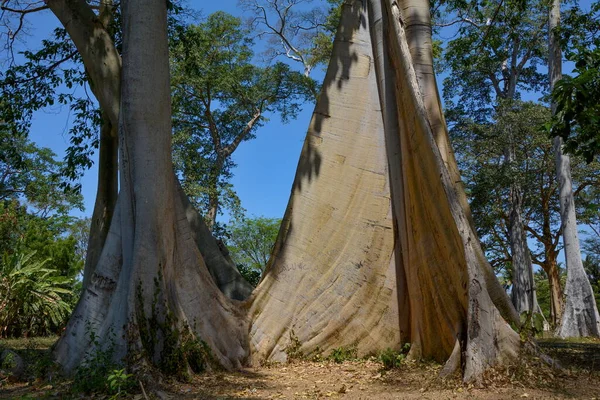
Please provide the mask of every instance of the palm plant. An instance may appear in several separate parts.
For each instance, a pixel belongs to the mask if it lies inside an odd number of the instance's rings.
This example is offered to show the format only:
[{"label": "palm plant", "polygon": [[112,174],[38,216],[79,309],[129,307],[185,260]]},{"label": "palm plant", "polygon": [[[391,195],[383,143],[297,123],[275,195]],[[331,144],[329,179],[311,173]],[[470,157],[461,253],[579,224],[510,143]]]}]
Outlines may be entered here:
[{"label": "palm plant", "polygon": [[72,310],[72,306],[65,300],[72,296],[73,279],[60,275],[59,271],[46,266],[49,260],[35,260],[35,252],[23,253],[17,252],[11,255],[5,255],[0,262],[0,336],[34,335],[47,334],[61,326]]}]

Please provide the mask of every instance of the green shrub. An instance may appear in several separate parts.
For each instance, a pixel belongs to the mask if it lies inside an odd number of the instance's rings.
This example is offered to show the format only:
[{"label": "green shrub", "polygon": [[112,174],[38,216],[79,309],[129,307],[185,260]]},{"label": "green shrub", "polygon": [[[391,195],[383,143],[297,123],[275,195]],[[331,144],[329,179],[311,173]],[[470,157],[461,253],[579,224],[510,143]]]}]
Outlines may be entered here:
[{"label": "green shrub", "polygon": [[333,361],[337,363],[342,363],[345,361],[357,360],[357,350],[356,346],[351,346],[349,347],[340,347],[332,350],[330,354],[326,359]]},{"label": "green shrub", "polygon": [[121,366],[114,362],[115,347],[114,332],[110,331],[111,338],[108,345],[102,348],[99,342],[98,337],[88,324],[86,327],[86,332],[89,337],[89,344],[94,350],[80,366],[76,369],[73,384],[71,388],[73,392],[89,394],[94,393],[112,393],[108,379],[110,375],[114,375],[115,371],[119,371]]},{"label": "green shrub", "polygon": [[290,330],[290,342],[285,349],[286,354],[288,362],[295,360],[301,360],[305,358],[305,356],[301,349],[302,344],[299,339],[295,334],[294,330]]},{"label": "green shrub", "polygon": [[400,351],[396,351],[390,348],[388,348],[380,353],[379,359],[383,366],[383,370],[388,370],[396,368],[399,368],[406,359],[406,357],[410,349],[410,344],[406,343],[401,349]]}]

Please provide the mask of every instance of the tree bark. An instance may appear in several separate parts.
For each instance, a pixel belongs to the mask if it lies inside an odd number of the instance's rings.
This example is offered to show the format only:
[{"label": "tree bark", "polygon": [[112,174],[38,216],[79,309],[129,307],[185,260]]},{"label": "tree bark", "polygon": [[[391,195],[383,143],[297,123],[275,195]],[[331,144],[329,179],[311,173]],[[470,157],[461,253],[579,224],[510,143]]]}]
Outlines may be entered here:
[{"label": "tree bark", "polygon": [[[558,136],[554,138],[555,161],[559,192],[561,224],[567,271],[567,279],[565,287],[565,293],[566,299],[558,335],[562,337],[600,336],[600,318],[592,289],[584,269],[581,256],[572,186],[570,160],[570,156],[562,152],[562,138]],[[562,57],[559,40],[555,32],[560,22],[560,0],[553,0],[549,12],[549,77],[551,91],[556,83],[562,77]],[[556,113],[556,105],[552,103],[552,113]]]},{"label": "tree bark", "polygon": [[[514,357],[519,347],[518,336],[503,319],[490,294],[498,285],[485,259],[458,191],[462,190],[451,177],[441,153],[432,130],[396,3],[375,1],[366,6],[357,1],[344,5],[341,24],[334,44],[333,55],[302,152],[290,200],[272,258],[251,303],[251,346],[254,360],[284,360],[290,345],[299,342],[301,352],[327,351],[340,346],[356,346],[359,355],[410,342],[412,356],[449,360],[447,372],[465,364],[465,381],[476,380],[487,367]],[[507,320],[518,322],[518,317],[505,292],[496,292],[497,303],[505,306]],[[418,9],[427,9],[426,1]]]},{"label": "tree bark", "polygon": [[[403,15],[403,19],[408,45],[420,90],[423,96],[423,102],[427,112],[429,123],[441,156],[445,164],[464,213],[471,226],[471,231],[476,232],[469,205],[454,153],[450,141],[433,67],[433,55],[431,29],[431,18],[428,3],[421,0],[401,0],[395,2]],[[495,305],[501,312],[504,318],[518,324],[519,317],[505,291],[496,278],[495,272],[488,262],[483,271],[486,277],[487,289]],[[482,253],[478,257],[486,259]]]},{"label": "tree bark", "polygon": [[101,254],[108,232],[117,201],[118,189],[118,143],[117,136],[113,131],[113,127],[108,118],[104,114],[101,129],[100,138],[98,168],[98,184],[96,198],[91,220],[91,224],[85,263],[83,277],[83,288],[86,288],[90,281]]},{"label": "tree bark", "polygon": [[94,13],[85,0],[48,0],[47,4],[66,30],[81,56],[92,83],[91,88],[101,107],[114,127],[118,126],[120,88],[121,58],[102,20]]},{"label": "tree bark", "polygon": [[511,206],[508,225],[509,237],[512,259],[512,290],[511,295],[514,306],[519,314],[526,312],[531,313],[538,313],[540,312],[535,289],[535,285],[533,277],[533,266],[522,219],[522,193],[519,185],[513,183],[510,188],[511,200]]},{"label": "tree bark", "polygon": [[360,2],[344,3],[340,24],[333,47],[332,58],[306,136],[287,208],[273,254],[253,298],[249,312],[252,319],[250,337],[254,363],[265,360],[284,361],[287,357],[286,350],[297,340],[301,344],[300,351],[307,355],[319,351],[325,354],[338,347],[355,347],[359,357],[388,347],[399,349],[401,341],[400,321],[405,313],[398,306],[394,234],[392,220],[385,144],[370,37],[364,9]]}]

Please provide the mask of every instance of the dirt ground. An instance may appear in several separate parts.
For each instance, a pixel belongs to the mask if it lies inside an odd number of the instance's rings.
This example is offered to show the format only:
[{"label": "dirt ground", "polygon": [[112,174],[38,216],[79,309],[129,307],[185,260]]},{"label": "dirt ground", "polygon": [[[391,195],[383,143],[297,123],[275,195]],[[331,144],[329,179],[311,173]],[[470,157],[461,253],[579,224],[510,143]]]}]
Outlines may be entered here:
[{"label": "dirt ground", "polygon": [[[160,390],[146,390],[148,398],[169,399],[411,399],[600,399],[600,343],[585,343],[549,342],[540,345],[564,365],[561,371],[538,367],[535,360],[490,372],[484,379],[482,388],[462,384],[458,378],[439,380],[438,375],[441,365],[406,362],[398,369],[383,372],[382,364],[375,359],[336,363],[331,361],[315,362],[304,361],[257,368],[248,368],[235,372],[212,372],[194,376],[189,383],[165,382],[160,384]],[[10,382],[6,380],[0,382],[0,398],[56,398],[86,398],[68,393],[68,381],[52,385],[44,381],[22,382]],[[144,400],[145,396],[140,391],[122,398]],[[87,398],[110,399],[108,395],[94,395]]]},{"label": "dirt ground", "polygon": [[352,399],[506,399],[510,398],[549,399],[577,398],[584,399],[600,399],[600,377],[599,372],[571,374],[567,371],[563,376],[556,376],[554,380],[538,380],[533,369],[532,376],[512,380],[506,371],[497,371],[495,376],[489,376],[483,389],[463,385],[458,379],[442,381],[437,378],[440,366],[423,364],[408,364],[401,368],[389,371],[382,371],[380,363],[372,361],[347,361],[341,364],[330,362],[302,362],[267,368],[249,369],[234,373],[214,373],[195,377],[190,384],[171,386],[172,398],[193,399],[322,399],[329,398]]}]

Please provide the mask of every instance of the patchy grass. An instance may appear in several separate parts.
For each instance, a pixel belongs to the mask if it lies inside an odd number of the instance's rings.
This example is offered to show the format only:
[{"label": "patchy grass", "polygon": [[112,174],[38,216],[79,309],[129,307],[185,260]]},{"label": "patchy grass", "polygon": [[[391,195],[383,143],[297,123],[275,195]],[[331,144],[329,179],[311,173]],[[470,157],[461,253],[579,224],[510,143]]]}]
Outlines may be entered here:
[{"label": "patchy grass", "polygon": [[26,338],[4,339],[0,338],[0,351],[7,348],[15,351],[32,350],[48,350],[59,338],[55,336],[50,337],[40,337]]}]

